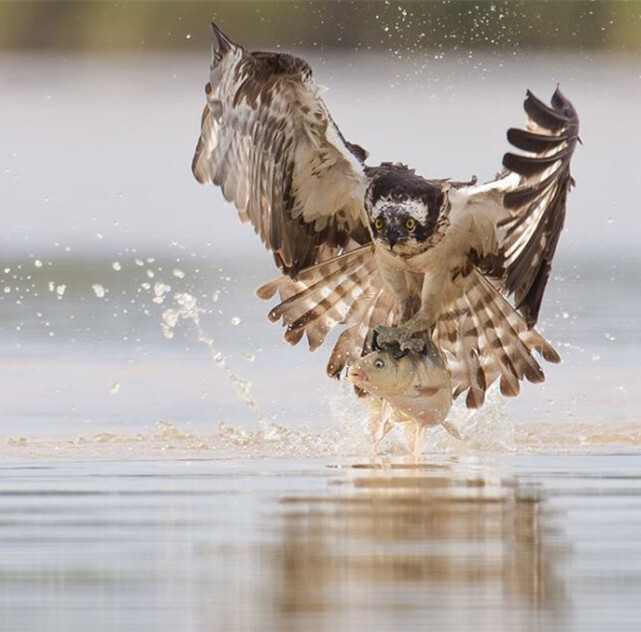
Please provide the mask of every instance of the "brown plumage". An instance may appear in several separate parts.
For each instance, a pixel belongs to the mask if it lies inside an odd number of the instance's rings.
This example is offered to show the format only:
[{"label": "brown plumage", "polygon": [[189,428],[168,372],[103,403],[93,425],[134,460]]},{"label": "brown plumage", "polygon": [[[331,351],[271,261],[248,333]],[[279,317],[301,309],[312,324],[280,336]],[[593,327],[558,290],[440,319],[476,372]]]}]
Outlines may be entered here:
[{"label": "brown plumage", "polygon": [[276,263],[287,274],[294,275],[302,269],[334,255],[351,242],[364,243],[370,239],[363,218],[363,200],[367,184],[362,161],[363,150],[356,145],[346,144],[320,97],[320,90],[313,80],[307,63],[290,55],[266,53],[247,53],[213,25],[214,51],[210,81],[206,87],[207,100],[202,119],[202,130],[192,164],[192,170],[198,182],[220,185],[226,199],[234,203],[242,221],[249,221],[269,249],[273,251]]},{"label": "brown plumage", "polygon": [[343,327],[328,362],[328,375],[339,377],[345,366],[371,350],[371,330],[382,326],[395,327],[400,339],[430,336],[446,356],[455,396],[465,393],[469,408],[482,405],[487,388],[498,379],[503,395],[517,396],[522,379],[537,383],[545,378],[534,354],[556,363],[560,356],[534,328],[564,219],[568,191],[571,187],[570,160],[578,140],[578,119],[572,104],[556,89],[549,107],[528,92],[523,106],[528,116],[527,130],[509,129],[508,141],[522,153],[507,153],[503,159],[504,171],[495,180],[483,184],[424,179],[403,164],[366,165],[367,151],[343,138],[322,100],[308,63],[291,55],[249,52],[214,27],[213,58],[202,127],[192,167],[198,181],[220,186],[226,198],[234,203],[242,220],[251,223],[284,274],[257,291],[264,300],[278,294],[281,302],[269,312],[270,321],[283,321],[286,341],[295,345],[306,335],[312,351],[322,345],[334,327]]}]

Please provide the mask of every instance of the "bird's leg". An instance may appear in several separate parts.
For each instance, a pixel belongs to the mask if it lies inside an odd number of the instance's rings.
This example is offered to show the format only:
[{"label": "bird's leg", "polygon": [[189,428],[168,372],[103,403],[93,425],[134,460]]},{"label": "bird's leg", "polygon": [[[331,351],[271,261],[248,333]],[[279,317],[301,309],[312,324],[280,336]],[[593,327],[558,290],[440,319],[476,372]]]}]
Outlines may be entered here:
[{"label": "bird's leg", "polygon": [[401,324],[397,327],[380,326],[375,328],[376,337],[373,341],[374,346],[389,352],[393,355],[409,351],[424,353],[428,345],[438,313],[438,307],[442,301],[438,299],[443,286],[445,272],[431,278],[424,278],[420,299],[417,295],[409,295],[400,300],[401,304]]},{"label": "bird's leg", "polygon": [[416,295],[407,295],[402,301],[401,319],[400,320],[401,323],[405,323],[416,314],[417,314],[421,306],[421,300],[420,296]]}]

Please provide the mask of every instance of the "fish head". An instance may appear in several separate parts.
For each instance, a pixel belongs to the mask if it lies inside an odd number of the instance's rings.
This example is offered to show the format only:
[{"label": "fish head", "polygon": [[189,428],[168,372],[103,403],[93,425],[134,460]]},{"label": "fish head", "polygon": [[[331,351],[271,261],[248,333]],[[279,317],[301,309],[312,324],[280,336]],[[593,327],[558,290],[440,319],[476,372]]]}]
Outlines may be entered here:
[{"label": "fish head", "polygon": [[390,397],[408,388],[409,383],[412,379],[414,363],[408,355],[400,358],[395,358],[388,352],[380,350],[372,352],[361,358],[348,368],[347,379],[356,386],[369,393],[381,397]]}]

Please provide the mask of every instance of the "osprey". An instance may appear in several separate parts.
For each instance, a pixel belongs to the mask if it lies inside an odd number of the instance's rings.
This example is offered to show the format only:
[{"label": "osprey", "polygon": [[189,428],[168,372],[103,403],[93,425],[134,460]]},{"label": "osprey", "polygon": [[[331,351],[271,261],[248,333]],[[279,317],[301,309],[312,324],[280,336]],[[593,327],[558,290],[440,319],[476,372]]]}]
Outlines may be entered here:
[{"label": "osprey", "polygon": [[401,163],[366,164],[367,151],[345,139],[325,106],[309,65],[302,59],[285,54],[250,52],[232,41],[213,23],[213,56],[200,137],[191,168],[198,182],[219,185],[226,199],[234,203],[242,221],[251,223],[284,275],[260,287],[257,295],[266,300],[279,293],[280,303],[269,312],[270,321],[283,321],[286,341],[294,345],[306,334],[312,351],[322,344],[335,325],[344,326],[331,354],[327,374],[338,378],[345,367],[378,346],[401,354],[422,348],[429,337],[445,355],[455,397],[467,391],[466,402],[471,409],[483,404],[486,389],[498,378],[503,395],[516,396],[523,378],[536,383],[545,379],[533,352],[554,363],[561,358],[535,327],[541,302],[564,221],[567,195],[573,183],[569,166],[578,138],[578,117],[571,103],[556,89],[549,107],[528,91],[523,107],[528,115],[527,130],[508,129],[508,141],[523,153],[506,153],[501,174],[486,184],[425,179]]}]

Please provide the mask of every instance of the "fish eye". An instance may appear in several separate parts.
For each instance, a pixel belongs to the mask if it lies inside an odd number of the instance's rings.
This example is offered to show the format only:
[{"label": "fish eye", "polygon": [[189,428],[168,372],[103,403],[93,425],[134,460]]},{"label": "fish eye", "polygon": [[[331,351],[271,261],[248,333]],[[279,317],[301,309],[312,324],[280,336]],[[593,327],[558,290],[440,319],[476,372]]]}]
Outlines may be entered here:
[{"label": "fish eye", "polygon": [[405,223],[405,227],[410,231],[414,229],[416,225],[416,221],[412,218],[408,218],[406,222]]},{"label": "fish eye", "polygon": [[384,222],[382,218],[380,217],[378,217],[374,222],[374,228],[378,231],[382,230],[382,229],[384,226]]},{"label": "fish eye", "polygon": [[381,359],[379,358],[374,362],[374,366],[378,369],[381,369],[385,366],[385,362]]}]

